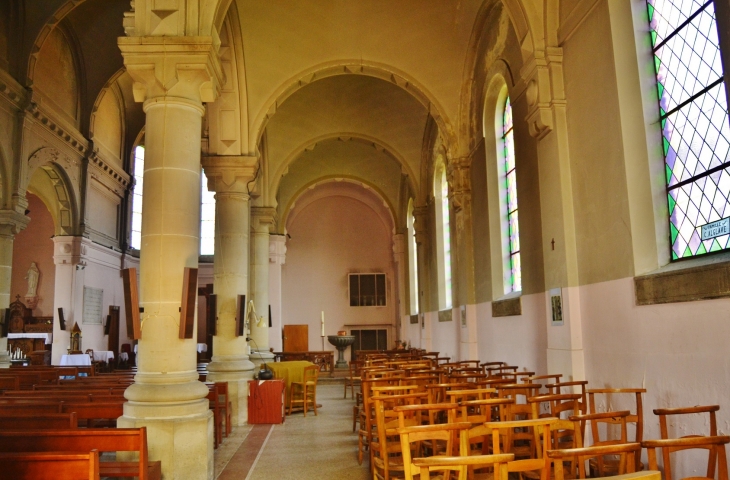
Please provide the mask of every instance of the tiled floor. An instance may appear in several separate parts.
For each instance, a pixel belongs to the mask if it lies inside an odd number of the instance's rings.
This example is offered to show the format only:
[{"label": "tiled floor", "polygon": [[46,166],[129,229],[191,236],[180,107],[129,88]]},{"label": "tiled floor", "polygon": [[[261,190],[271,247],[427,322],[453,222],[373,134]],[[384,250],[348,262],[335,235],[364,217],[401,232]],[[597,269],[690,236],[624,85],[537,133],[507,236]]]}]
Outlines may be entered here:
[{"label": "tiled floor", "polygon": [[309,412],[306,418],[300,413],[288,417],[283,425],[261,425],[237,427],[216,452],[215,465],[216,475],[219,480],[290,480],[320,479],[325,480],[357,480],[371,478],[367,464],[358,465],[356,460],[357,446],[357,435],[352,432],[352,413],[353,399],[342,399],[343,385],[319,385],[317,389],[318,402],[322,404],[318,417]]}]

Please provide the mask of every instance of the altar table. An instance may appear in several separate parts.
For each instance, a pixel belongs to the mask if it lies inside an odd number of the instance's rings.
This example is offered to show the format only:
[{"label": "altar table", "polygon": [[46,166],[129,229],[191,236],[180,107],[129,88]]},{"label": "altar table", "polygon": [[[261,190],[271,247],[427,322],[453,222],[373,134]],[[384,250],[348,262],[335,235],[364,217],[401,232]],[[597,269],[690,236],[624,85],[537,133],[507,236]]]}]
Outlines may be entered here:
[{"label": "altar table", "polygon": [[285,362],[277,362],[267,363],[267,367],[273,372],[275,378],[284,380],[286,389],[285,392],[285,403],[288,410],[290,395],[289,394],[290,388],[292,382],[302,382],[304,377],[304,368],[315,365],[311,362],[307,361],[287,361]]},{"label": "altar table", "polygon": [[98,351],[94,350],[93,355],[94,357],[94,361],[99,362],[107,363],[113,360],[114,360],[114,353],[111,351]]},{"label": "altar table", "polygon": [[89,354],[75,354],[71,355],[65,354],[67,355],[62,355],[60,362],[60,366],[91,366],[91,361]]}]

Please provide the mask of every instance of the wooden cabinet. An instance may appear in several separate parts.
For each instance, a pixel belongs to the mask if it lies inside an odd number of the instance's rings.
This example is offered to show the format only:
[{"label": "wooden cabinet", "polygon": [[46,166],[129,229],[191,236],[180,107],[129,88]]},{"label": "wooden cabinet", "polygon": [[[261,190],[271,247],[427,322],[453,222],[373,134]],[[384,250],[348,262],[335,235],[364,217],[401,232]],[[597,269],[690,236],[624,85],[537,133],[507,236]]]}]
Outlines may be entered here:
[{"label": "wooden cabinet", "polygon": [[257,380],[249,381],[248,410],[248,424],[280,424],[284,422],[284,400],[285,384],[283,379],[274,379],[259,381]]}]

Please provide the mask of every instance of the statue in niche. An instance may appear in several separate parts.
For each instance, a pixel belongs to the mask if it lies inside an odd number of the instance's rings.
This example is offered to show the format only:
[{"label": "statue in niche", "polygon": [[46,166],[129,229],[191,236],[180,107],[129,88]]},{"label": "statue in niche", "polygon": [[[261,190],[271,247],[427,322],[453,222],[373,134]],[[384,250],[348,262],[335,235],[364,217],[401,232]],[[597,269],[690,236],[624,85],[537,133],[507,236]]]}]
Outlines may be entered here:
[{"label": "statue in niche", "polygon": [[30,267],[25,277],[23,277],[27,280],[28,286],[28,291],[25,297],[26,303],[31,310],[36,308],[38,301],[37,290],[40,272],[35,262],[32,262]]}]

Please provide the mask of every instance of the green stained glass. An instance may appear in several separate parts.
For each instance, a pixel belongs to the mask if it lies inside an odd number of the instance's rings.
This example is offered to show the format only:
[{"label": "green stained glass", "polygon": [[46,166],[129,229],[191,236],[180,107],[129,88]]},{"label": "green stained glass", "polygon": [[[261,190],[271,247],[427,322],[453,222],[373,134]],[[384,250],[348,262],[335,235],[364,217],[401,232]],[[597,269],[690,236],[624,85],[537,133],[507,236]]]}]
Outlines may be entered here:
[{"label": "green stained glass", "polygon": [[676,205],[676,201],[674,199],[671,194],[669,196],[668,194],[669,208],[669,214],[671,215],[673,212]]},{"label": "green stained glass", "polygon": [[671,236],[671,240],[674,245],[674,243],[679,233],[677,229],[674,225],[673,222],[671,225],[670,223]]},{"label": "green stained glass", "polygon": [[717,239],[714,239],[712,243],[712,245],[710,249],[711,252],[722,250],[722,247]]},{"label": "green stained glass", "polygon": [[685,249],[684,253],[683,253],[682,257],[687,257],[692,256],[692,253],[689,246],[688,245]]},{"label": "green stained glass", "polygon": [[707,253],[704,243],[701,243],[698,250],[697,250],[696,254],[702,254]]},{"label": "green stained glass", "polygon": [[670,167],[669,166],[665,166],[666,176],[666,180],[667,184],[671,183],[672,173],[672,171]]}]

